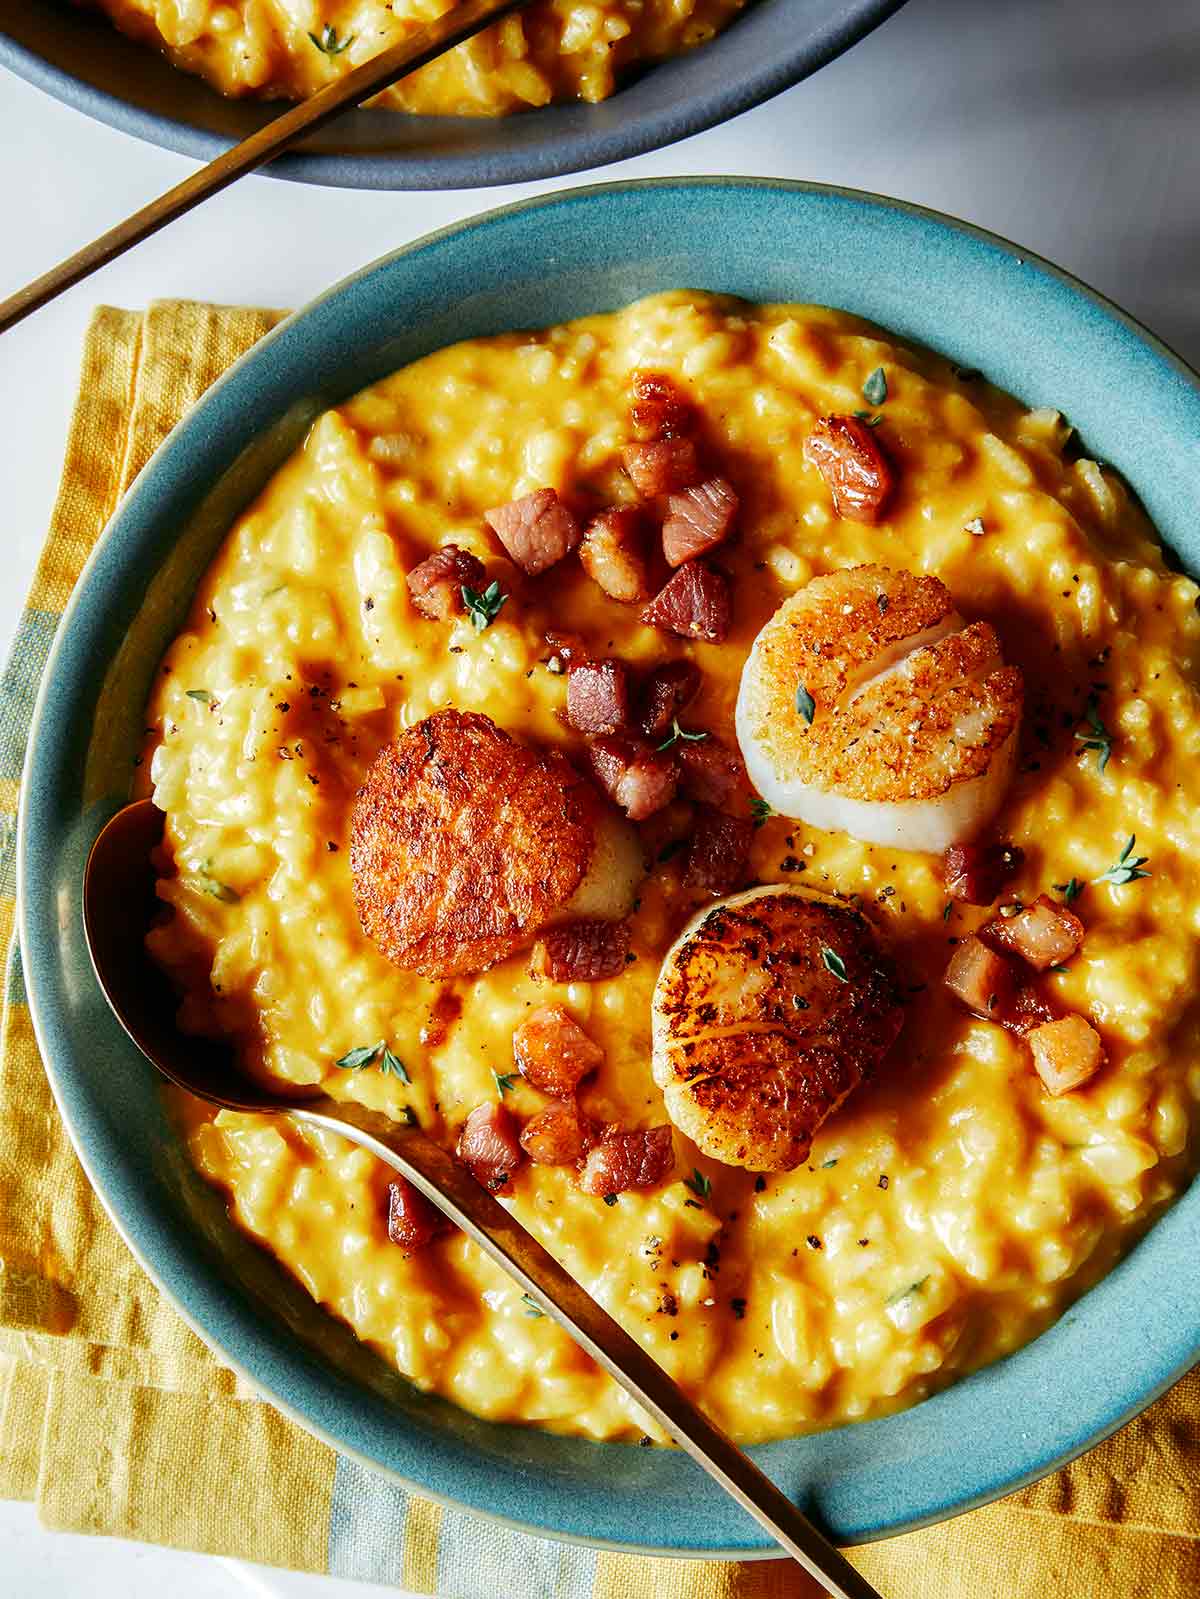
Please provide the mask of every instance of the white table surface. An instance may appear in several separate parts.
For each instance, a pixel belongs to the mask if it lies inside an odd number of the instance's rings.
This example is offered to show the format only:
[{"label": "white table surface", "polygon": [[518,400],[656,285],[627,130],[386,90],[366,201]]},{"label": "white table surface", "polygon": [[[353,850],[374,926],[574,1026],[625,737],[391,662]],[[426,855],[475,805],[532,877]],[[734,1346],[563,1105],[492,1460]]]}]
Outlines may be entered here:
[{"label": "white table surface", "polygon": [[[891,194],[969,219],[1047,256],[1115,299],[1197,365],[1200,357],[1200,6],[1173,0],[914,0],[856,50],[781,98],[705,135],[604,171],[603,177],[725,173],[809,178]],[[83,330],[93,306],[102,301],[135,308],[163,295],[278,306],[297,306],[353,269],[433,228],[537,191],[535,187],[409,195],[323,190],[250,177],[5,336],[0,347],[0,424],[5,558],[0,593],[0,642],[10,638],[44,533],[59,473]],[[0,169],[8,197],[0,230],[0,295],[9,292],[192,170],[191,163],[94,124],[7,75],[0,79]],[[45,1533],[28,1506],[0,1504],[0,1590],[6,1599],[155,1599],[165,1586],[178,1599],[217,1594],[366,1599],[385,1590],[129,1544]],[[543,187],[565,187],[589,181],[582,174]]]}]

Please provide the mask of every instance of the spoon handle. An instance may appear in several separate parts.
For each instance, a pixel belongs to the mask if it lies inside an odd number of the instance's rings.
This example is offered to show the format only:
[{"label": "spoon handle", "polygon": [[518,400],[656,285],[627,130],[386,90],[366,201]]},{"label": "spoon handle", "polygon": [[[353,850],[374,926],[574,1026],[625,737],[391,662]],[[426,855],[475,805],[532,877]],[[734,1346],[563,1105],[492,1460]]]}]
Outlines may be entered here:
[{"label": "spoon handle", "polygon": [[458,0],[449,11],[358,66],[272,120],[20,290],[0,301],[0,334],[95,271],[246,174],[266,164],[304,136],[458,45],[496,20],[526,4],[529,0]]},{"label": "spoon handle", "polygon": [[668,1433],[796,1561],[838,1599],[882,1599],[878,1593],[749,1457],[697,1408],[652,1357],[571,1276],[515,1218],[444,1149],[419,1131],[402,1127],[385,1116],[354,1103],[322,1098],[288,1110],[301,1122],[351,1138],[407,1178],[510,1275],[538,1307],[562,1326]]}]

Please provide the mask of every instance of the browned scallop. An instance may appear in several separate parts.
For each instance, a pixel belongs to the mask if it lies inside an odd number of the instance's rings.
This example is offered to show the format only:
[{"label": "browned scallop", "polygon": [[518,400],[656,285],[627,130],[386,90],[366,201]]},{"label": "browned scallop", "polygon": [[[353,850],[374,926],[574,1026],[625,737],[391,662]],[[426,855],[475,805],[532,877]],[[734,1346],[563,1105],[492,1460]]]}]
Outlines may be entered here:
[{"label": "browned scallop", "polygon": [[846,904],[782,885],[754,889],[707,907],[690,922],[663,962],[653,1001],[653,1072],[673,1123],[706,1154],[724,1163],[756,1170],[790,1170],[805,1160],[819,1127],[878,1066],[900,1032],[903,1014],[893,971],[865,917]]},{"label": "browned scallop", "polygon": [[562,1006],[550,1005],[537,1008],[518,1026],[513,1035],[514,1058],[524,1078],[535,1087],[556,1098],[566,1098],[574,1093],[583,1079],[603,1063],[603,1052]]},{"label": "browned scallop", "polygon": [[423,720],[379,753],[356,797],[352,816],[350,862],[359,917],[365,932],[394,964],[434,978],[481,970],[528,944],[550,923],[580,916],[624,917],[629,909],[642,866],[635,837],[597,791],[559,754],[520,744],[483,715],[446,710]]}]

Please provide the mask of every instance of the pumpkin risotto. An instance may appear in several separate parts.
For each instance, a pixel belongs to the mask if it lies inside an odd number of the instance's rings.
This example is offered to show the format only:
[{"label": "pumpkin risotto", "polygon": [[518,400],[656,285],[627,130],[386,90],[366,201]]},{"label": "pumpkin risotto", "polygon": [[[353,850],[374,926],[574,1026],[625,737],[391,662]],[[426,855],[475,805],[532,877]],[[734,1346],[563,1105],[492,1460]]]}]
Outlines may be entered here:
[{"label": "pumpkin risotto", "polygon": [[[619,79],[636,66],[663,60],[710,41],[741,9],[746,0],[611,0],[598,4],[567,0],[537,0],[526,11],[503,19],[379,95],[371,104],[388,109],[425,114],[494,116],[574,99],[595,103],[612,95]],[[223,95],[300,100],[449,11],[452,0],[188,0],[92,0],[125,33],[164,52],[175,66],[203,77]]]},{"label": "pumpkin risotto", "polygon": [[[152,794],[167,816],[160,894],[172,913],[149,942],[180,990],[183,1029],[233,1039],[248,1072],[366,1102],[448,1144],[715,1419],[743,1442],[779,1437],[905,1406],[1033,1338],[1100,1276],[1189,1178],[1200,1085],[1200,814],[1184,783],[1200,755],[1197,586],[1166,566],[1151,526],[1117,477],[1078,449],[1066,422],[842,312],[670,292],[559,328],[471,341],[434,353],[325,414],[228,534],[157,677],[147,718]],[[184,1102],[178,1108],[197,1169],[227,1194],[233,1216],[326,1306],[416,1383],[485,1416],[613,1440],[647,1431],[634,1405],[510,1280],[365,1151],[289,1122]],[[186,42],[193,64],[225,74],[247,18],[263,31],[261,85],[304,91],[269,5],[215,6]],[[912,849],[903,804],[968,794],[936,812],[937,842]],[[334,8],[339,33],[362,31],[358,12]]]}]

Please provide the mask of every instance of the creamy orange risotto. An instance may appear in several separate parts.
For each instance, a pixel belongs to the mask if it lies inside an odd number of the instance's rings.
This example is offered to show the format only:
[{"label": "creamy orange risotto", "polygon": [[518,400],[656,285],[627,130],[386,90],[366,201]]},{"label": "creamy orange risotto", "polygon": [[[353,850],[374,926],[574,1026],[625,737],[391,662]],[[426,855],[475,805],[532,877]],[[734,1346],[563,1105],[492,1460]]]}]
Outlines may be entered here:
[{"label": "creamy orange risotto", "polygon": [[[594,103],[612,94],[619,78],[636,65],[662,60],[710,41],[742,7],[746,0],[607,0],[597,4],[574,0],[539,0],[531,7],[496,24],[383,93],[373,103],[391,109],[428,114],[493,116],[575,98]],[[164,52],[177,67],[200,75],[224,95],[302,99],[449,10],[450,0],[187,0],[89,0],[105,11],[122,31]]]},{"label": "creamy orange risotto", "polygon": [[[168,822],[161,895],[173,914],[150,944],[180,987],[183,1029],[233,1038],[248,1071],[365,1102],[454,1145],[472,1112],[518,1131],[555,1112],[495,1185],[501,1199],[721,1424],[744,1441],[778,1437],[902,1407],[1033,1338],[1106,1269],[1188,1179],[1199,1084],[1200,813],[1184,785],[1200,754],[1197,586],[1166,566],[1151,527],[1116,475],[1076,448],[1067,423],[843,313],[674,292],[562,327],[468,342],[433,354],[327,413],[229,532],[161,669],[148,709],[150,781]],[[232,1215],[325,1306],[414,1381],[480,1414],[611,1440],[647,1430],[630,1401],[462,1235],[389,1236],[389,1172],[363,1151],[288,1123],[186,1103],[178,1109],[196,1167],[227,1195]],[[990,738],[1011,762],[977,814],[979,860],[858,840],[831,813],[829,830],[774,814],[737,769],[734,705],[752,642],[783,602],[805,590],[828,637],[832,590],[810,580],[852,567],[844,616],[858,605],[984,663],[966,684],[997,684]],[[400,966],[415,936],[390,899],[364,899],[365,828],[400,825],[354,802],[378,755],[401,740],[371,781],[386,802],[424,748],[469,729],[516,762],[490,723],[528,750],[565,754],[638,846],[615,976],[559,965],[545,925],[474,956],[461,944]],[[724,1135],[740,1105],[690,1100],[686,1136],[667,1116],[651,1017],[661,963],[692,916],[752,883],[821,891],[826,910],[802,913],[814,957],[781,1022],[789,1039],[836,1001],[830,1075],[784,1143]],[[303,90],[337,62],[292,64],[314,15],[281,36],[278,7],[200,6],[174,44],[227,85]],[[700,684],[649,736],[618,729],[619,761],[568,689],[590,660],[635,693],[662,662],[693,662]],[[699,531],[628,448],[639,431],[677,465],[693,440],[709,484]],[[828,655],[787,689],[786,714],[818,732],[847,705]],[[578,1082],[544,1091],[530,1034],[514,1056],[514,1034],[546,1005],[578,1025],[553,1046]],[[712,582],[689,638],[645,600],[667,583],[663,544],[686,582]],[[858,421],[859,500],[851,501],[810,439],[837,435],[828,418]],[[494,75],[423,88],[422,106],[459,93],[496,109]],[[460,562],[432,605],[416,569],[450,543]],[[878,1027],[844,1054],[862,968]],[[262,63],[252,81],[225,77],[251,19]],[[655,373],[656,417],[629,411],[635,374]],[[609,508],[635,514],[584,541],[577,531]],[[368,47],[359,10],[321,15]],[[754,954],[729,1001],[743,1007],[757,982]],[[624,1165],[612,1133],[649,1135]],[[426,886],[413,914],[435,915],[442,885]],[[549,73],[546,93],[587,83]]]}]

